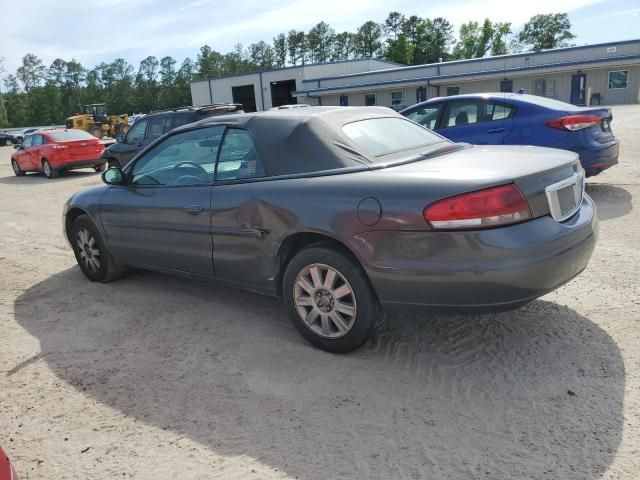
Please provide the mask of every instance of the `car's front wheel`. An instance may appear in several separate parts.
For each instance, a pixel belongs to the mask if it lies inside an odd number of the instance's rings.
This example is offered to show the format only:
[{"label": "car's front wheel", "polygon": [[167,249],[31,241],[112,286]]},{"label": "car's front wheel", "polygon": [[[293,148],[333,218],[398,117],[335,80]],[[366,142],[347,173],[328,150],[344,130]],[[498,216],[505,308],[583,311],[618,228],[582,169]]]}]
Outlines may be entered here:
[{"label": "car's front wheel", "polygon": [[16,176],[24,176],[25,174],[26,173],[22,170],[21,169],[17,161],[13,159],[11,161],[13,171]]},{"label": "car's front wheel", "polygon": [[122,275],[123,270],[112,257],[108,250],[97,229],[91,220],[87,215],[80,215],[73,223],[71,230],[70,239],[78,265],[87,278],[93,281],[107,283],[117,279]]},{"label": "car's front wheel", "polygon": [[333,248],[328,245],[311,246],[298,253],[288,264],[283,279],[283,295],[291,320],[298,331],[313,345],[329,352],[344,353],[358,348],[370,337],[379,314],[378,302],[366,276],[359,264],[338,247]]}]

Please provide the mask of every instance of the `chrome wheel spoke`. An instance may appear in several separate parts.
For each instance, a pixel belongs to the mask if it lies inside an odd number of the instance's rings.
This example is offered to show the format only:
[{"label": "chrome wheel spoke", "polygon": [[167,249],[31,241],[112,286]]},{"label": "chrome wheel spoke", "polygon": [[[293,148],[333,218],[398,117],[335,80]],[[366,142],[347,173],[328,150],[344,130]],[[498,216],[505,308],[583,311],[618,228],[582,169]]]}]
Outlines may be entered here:
[{"label": "chrome wheel spoke", "polygon": [[305,279],[301,277],[300,277],[297,282],[298,285],[310,295],[313,295],[314,289],[312,285]]},{"label": "chrome wheel spoke", "polygon": [[331,332],[330,329],[329,315],[325,314],[321,314],[321,326],[322,332],[325,336],[329,336]]},{"label": "chrome wheel spoke", "polygon": [[355,310],[354,306],[340,302],[336,302],[334,308],[335,311],[351,316],[355,315]]},{"label": "chrome wheel spoke", "polygon": [[333,323],[340,332],[344,332],[348,330],[348,326],[338,312],[334,310],[329,315]]},{"label": "chrome wheel spoke", "polygon": [[334,297],[334,298],[338,299],[343,297],[352,293],[351,287],[347,284],[345,282],[345,284],[338,288],[332,292]]},{"label": "chrome wheel spoke", "polygon": [[307,314],[305,319],[304,320],[307,325],[311,326],[317,319],[320,314],[315,308],[312,308]]},{"label": "chrome wheel spoke", "polygon": [[91,248],[91,253],[93,257],[99,257],[100,255],[100,253],[98,249],[93,248],[92,250]]},{"label": "chrome wheel spoke", "polygon": [[326,275],[324,282],[324,287],[329,290],[333,289],[336,277],[336,271],[330,268],[329,268]]},{"label": "chrome wheel spoke", "polygon": [[308,296],[300,296],[295,298],[295,302],[297,306],[302,307],[313,307],[314,303],[312,298]]},{"label": "chrome wheel spoke", "polygon": [[310,268],[310,273],[313,283],[313,287],[317,288],[321,287],[323,283],[322,281],[320,272],[318,267],[316,266]]}]

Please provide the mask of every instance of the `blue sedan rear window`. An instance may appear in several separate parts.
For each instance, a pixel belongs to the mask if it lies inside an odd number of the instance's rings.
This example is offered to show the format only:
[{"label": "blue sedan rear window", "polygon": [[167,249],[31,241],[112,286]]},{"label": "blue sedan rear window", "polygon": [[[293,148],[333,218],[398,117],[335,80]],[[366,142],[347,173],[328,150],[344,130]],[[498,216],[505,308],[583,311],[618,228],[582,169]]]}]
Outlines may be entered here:
[{"label": "blue sedan rear window", "polygon": [[389,117],[363,120],[347,124],[342,127],[343,133],[367,153],[373,156],[380,156],[395,152],[431,145],[447,141],[425,128],[403,118]]}]

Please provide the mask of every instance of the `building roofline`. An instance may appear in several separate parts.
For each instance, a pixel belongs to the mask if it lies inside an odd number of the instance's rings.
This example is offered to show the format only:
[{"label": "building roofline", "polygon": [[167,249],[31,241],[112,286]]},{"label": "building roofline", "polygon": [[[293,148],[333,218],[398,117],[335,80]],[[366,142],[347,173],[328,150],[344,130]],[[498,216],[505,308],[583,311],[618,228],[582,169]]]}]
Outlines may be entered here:
[{"label": "building roofline", "polygon": [[357,84],[326,87],[296,91],[293,92],[294,95],[307,95],[311,93],[322,93],[333,90],[340,91],[345,91],[349,89],[356,88],[373,87],[383,85],[389,85],[413,82],[428,82],[434,80],[443,80],[475,76],[491,75],[522,71],[533,71],[560,66],[572,66],[586,64],[593,64],[619,60],[629,60],[640,59],[640,54],[638,54],[612,57],[601,57],[596,59],[569,61],[530,66],[512,67],[504,69],[459,73],[432,76],[406,78]]},{"label": "building roofline", "polygon": [[[344,63],[353,63],[367,61],[376,61],[381,63],[385,63],[393,65],[402,66],[401,64],[383,59],[371,58],[361,58],[357,59],[353,59],[323,62],[316,62],[298,65],[289,66],[264,70],[258,70],[247,72],[232,74],[228,74],[215,77],[210,77],[199,79],[189,81],[192,83],[203,82],[225,78],[246,76],[251,75],[255,75],[273,72],[316,66],[341,64]],[[382,72],[387,70],[378,70]],[[393,68],[388,70],[394,70]]]},{"label": "building roofline", "polygon": [[571,51],[608,46],[614,46],[637,43],[640,43],[640,39],[632,39],[619,41],[568,47],[563,47],[538,51],[533,51],[511,54],[500,55],[478,58],[448,61],[410,66],[406,65],[396,68],[381,70],[372,70],[367,72],[353,73],[341,75],[302,80],[302,83],[353,77],[363,75],[386,72],[403,71],[433,67],[454,65],[461,64],[480,63],[498,59],[502,59],[522,57],[528,57],[557,52]]}]

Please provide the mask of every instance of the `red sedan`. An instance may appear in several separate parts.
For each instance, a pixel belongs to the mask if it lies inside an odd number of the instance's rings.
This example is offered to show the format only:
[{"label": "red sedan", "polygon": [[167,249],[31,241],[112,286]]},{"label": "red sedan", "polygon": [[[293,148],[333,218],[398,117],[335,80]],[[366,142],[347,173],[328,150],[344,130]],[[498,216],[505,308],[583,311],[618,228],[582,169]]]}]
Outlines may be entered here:
[{"label": "red sedan", "polygon": [[103,143],[85,131],[73,129],[53,129],[37,131],[26,137],[21,145],[17,147],[11,158],[12,167],[16,176],[21,176],[30,171],[43,172],[47,178],[56,178],[61,171],[81,168],[92,167],[98,172],[104,171],[106,167],[106,161],[100,158],[105,148]]},{"label": "red sedan", "polygon": [[19,480],[18,474],[9,460],[9,459],[2,449],[0,447],[0,480]]}]

